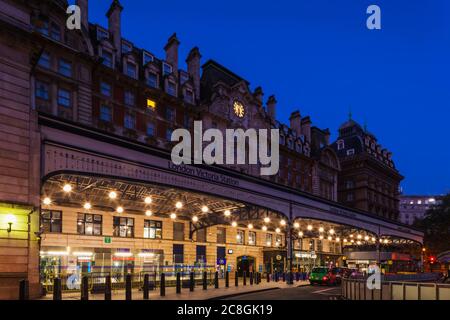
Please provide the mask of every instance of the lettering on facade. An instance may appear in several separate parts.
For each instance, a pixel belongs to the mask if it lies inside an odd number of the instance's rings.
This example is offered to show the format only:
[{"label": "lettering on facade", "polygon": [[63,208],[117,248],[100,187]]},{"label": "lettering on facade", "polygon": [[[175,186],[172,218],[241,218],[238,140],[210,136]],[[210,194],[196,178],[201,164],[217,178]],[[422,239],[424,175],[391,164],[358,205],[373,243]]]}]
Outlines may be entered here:
[{"label": "lettering on facade", "polygon": [[178,173],[186,174],[215,182],[221,183],[233,186],[239,186],[239,181],[235,179],[222,175],[214,173],[209,172],[205,170],[198,168],[192,168],[185,165],[177,165],[168,160],[168,169],[169,169]]}]

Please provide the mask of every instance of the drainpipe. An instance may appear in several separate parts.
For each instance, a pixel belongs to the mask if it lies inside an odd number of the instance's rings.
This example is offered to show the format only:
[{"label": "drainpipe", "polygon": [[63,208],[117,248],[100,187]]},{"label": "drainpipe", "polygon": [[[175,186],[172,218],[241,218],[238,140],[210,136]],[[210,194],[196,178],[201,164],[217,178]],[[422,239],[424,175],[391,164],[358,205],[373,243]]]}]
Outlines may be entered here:
[{"label": "drainpipe", "polygon": [[290,207],[289,218],[287,225],[286,235],[287,249],[287,269],[288,273],[287,282],[289,285],[293,284],[292,269],[293,252],[292,231],[292,203],[290,203]]}]

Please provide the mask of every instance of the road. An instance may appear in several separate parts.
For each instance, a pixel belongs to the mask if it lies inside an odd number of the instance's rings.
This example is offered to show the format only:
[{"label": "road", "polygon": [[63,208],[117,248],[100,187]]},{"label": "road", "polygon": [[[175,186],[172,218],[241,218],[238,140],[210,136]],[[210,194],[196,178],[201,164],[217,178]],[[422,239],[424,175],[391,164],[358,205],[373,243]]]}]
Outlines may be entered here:
[{"label": "road", "polygon": [[311,286],[303,286],[301,287],[297,287],[282,289],[277,289],[263,292],[246,294],[241,295],[232,297],[224,300],[333,300],[340,299],[341,293],[341,287]]}]

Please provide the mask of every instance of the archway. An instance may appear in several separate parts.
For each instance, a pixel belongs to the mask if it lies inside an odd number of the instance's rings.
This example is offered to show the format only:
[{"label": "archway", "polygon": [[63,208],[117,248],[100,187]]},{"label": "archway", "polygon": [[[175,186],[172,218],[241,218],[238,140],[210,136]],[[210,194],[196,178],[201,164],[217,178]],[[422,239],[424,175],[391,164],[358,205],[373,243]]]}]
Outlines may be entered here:
[{"label": "archway", "polygon": [[248,276],[250,272],[255,272],[255,264],[256,260],[253,256],[241,256],[237,258],[237,268],[238,276],[242,277],[245,271]]}]

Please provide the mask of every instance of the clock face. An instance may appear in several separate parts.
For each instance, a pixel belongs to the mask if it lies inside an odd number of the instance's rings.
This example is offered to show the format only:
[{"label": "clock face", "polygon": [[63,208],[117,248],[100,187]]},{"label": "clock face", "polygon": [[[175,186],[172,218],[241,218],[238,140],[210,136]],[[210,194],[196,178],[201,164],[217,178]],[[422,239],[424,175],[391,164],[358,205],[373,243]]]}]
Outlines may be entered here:
[{"label": "clock face", "polygon": [[238,101],[234,101],[233,105],[233,109],[236,116],[240,118],[243,118],[245,115],[245,108],[242,103]]}]

